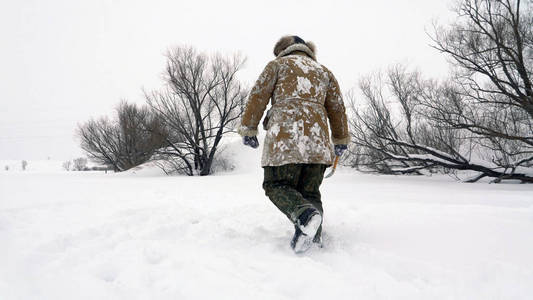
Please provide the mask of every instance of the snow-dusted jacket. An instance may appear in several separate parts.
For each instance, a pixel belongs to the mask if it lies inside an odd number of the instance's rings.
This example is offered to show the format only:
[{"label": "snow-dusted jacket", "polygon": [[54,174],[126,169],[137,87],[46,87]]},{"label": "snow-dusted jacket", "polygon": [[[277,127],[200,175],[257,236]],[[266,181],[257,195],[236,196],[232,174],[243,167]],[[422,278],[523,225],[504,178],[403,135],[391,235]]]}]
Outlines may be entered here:
[{"label": "snow-dusted jacket", "polygon": [[277,166],[294,163],[332,164],[334,156],[333,147],[329,137],[328,120],[331,126],[331,137],[333,144],[349,144],[349,135],[346,114],[341,92],[337,81],[334,76],[327,68],[316,62],[314,53],[306,44],[293,44],[281,52],[274,61],[269,62],[251,90],[241,121],[238,131],[242,136],[257,136],[257,127],[270,100],[272,105],[263,123],[264,128],[267,132],[264,142],[264,146],[262,158],[262,166]]}]

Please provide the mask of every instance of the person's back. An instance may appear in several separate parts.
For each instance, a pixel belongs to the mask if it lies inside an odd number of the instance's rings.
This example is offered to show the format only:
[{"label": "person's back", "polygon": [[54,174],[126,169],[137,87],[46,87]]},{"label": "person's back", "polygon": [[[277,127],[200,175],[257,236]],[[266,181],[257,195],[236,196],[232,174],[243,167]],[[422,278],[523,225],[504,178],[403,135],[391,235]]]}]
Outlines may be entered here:
[{"label": "person's back", "polygon": [[[263,123],[264,127],[267,131],[262,159],[262,165],[265,171],[265,179],[263,188],[272,201],[296,226],[296,232],[291,245],[298,252],[307,250],[309,239],[320,240],[320,229],[322,210],[319,189],[326,167],[332,164],[334,153],[328,132],[328,119],[331,126],[333,144],[339,149],[345,149],[349,139],[346,115],[341,93],[336,79],[328,69],[316,62],[314,46],[295,36],[287,36],[279,40],[274,49],[276,59],[268,63],[251,91],[238,131],[244,138],[246,145],[257,146],[257,127],[269,102],[273,105]],[[307,240],[301,237],[308,236]]]}]

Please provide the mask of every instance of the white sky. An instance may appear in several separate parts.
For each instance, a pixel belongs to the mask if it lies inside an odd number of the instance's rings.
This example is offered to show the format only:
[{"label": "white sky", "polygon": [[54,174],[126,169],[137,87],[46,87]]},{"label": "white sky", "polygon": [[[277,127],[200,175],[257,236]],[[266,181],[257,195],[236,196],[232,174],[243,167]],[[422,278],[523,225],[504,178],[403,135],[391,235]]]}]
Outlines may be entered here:
[{"label": "white sky", "polygon": [[360,76],[398,62],[419,68],[428,75],[437,76],[445,74],[446,66],[444,57],[428,46],[432,20],[438,19],[442,22],[450,18],[449,2],[444,0],[318,1],[253,1],[249,0],[213,1],[175,1],[88,0],[84,1],[58,0],[35,0],[12,1],[0,0],[0,35],[1,39],[0,56],[0,159],[53,159],[64,160],[83,155],[74,136],[76,124],[101,115],[111,115],[116,104],[122,99],[138,102],[143,102],[141,88],[152,89],[160,87],[165,58],[163,54],[170,46],[184,44],[195,46],[198,50],[228,53],[239,51],[249,59],[240,76],[251,85],[266,63],[273,58],[272,49],[279,37],[286,34],[295,34],[316,44],[318,60],[334,72],[344,91],[355,87]]}]

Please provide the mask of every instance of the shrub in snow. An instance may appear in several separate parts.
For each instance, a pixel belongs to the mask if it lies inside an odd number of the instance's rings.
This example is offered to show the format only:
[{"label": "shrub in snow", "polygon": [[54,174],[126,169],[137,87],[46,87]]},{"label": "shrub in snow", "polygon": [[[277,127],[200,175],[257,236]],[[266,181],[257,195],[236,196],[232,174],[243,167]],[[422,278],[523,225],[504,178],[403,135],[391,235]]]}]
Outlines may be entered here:
[{"label": "shrub in snow", "polygon": [[70,171],[72,165],[72,161],[68,160],[68,161],[63,162],[62,166],[64,170],[69,171]]},{"label": "shrub in snow", "polygon": [[88,162],[86,158],[81,157],[73,160],[73,170],[78,171],[83,171],[88,170],[87,166],[87,162]]},{"label": "shrub in snow", "polygon": [[225,155],[226,153],[223,152],[219,154],[221,155],[217,155],[214,159],[212,166],[212,173],[224,172],[233,171],[235,168],[235,164],[234,166],[233,160]]}]

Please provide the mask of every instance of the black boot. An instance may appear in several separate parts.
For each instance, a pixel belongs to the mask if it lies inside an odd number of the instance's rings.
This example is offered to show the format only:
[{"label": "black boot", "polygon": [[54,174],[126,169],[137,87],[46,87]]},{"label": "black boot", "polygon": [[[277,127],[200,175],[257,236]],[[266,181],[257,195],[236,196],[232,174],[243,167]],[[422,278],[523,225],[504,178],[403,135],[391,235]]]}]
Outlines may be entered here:
[{"label": "black boot", "polygon": [[313,243],[317,244],[318,247],[321,248],[323,247],[322,232],[322,224],[317,231],[317,232],[314,237],[313,242]]},{"label": "black boot", "polygon": [[295,225],[295,232],[292,239],[290,244],[292,249],[296,251],[295,248],[297,244],[300,239],[300,238],[303,234],[299,227]]},{"label": "black boot", "polygon": [[319,211],[314,208],[308,208],[302,212],[296,221],[295,228],[295,232],[293,237],[291,241],[291,248],[297,253],[301,253],[307,251],[311,247],[314,238],[322,222],[322,217]]}]

